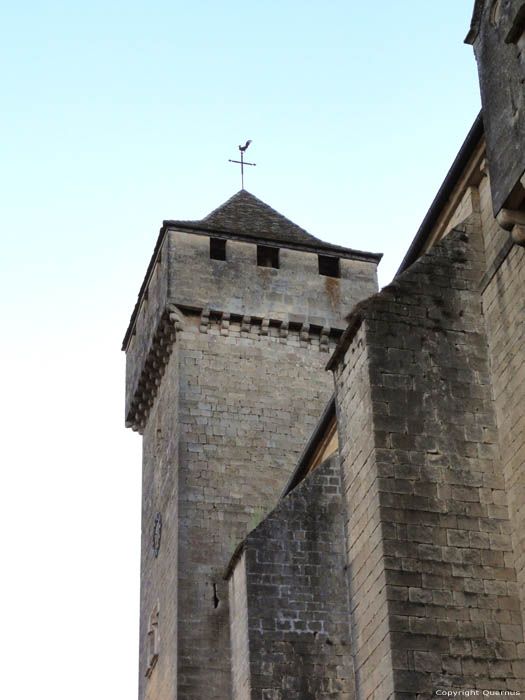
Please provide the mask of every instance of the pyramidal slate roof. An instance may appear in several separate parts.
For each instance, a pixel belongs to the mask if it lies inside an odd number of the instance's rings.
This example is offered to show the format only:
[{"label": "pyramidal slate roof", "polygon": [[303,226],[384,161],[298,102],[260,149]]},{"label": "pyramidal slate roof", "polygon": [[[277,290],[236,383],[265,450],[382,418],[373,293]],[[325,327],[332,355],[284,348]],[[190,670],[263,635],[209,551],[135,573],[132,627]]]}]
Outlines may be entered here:
[{"label": "pyramidal slate roof", "polygon": [[220,233],[231,234],[242,237],[262,239],[286,245],[328,249],[340,252],[356,252],[349,249],[327,243],[317,238],[281,214],[246,190],[241,190],[201,220],[196,221],[169,220],[164,222],[165,227],[180,227],[212,233]]},{"label": "pyramidal slate roof", "polygon": [[282,243],[286,242],[307,245],[317,245],[322,242],[279,213],[249,192],[245,190],[241,190],[201,220],[189,222],[180,221],[164,223],[183,225],[198,228],[202,230],[219,231],[257,238],[263,238]]}]

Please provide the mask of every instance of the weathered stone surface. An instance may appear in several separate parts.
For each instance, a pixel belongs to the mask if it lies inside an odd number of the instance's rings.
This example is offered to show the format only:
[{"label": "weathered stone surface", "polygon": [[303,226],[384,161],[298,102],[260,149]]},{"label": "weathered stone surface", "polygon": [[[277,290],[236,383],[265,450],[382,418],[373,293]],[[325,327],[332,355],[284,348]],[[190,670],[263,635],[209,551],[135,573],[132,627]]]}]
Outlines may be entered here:
[{"label": "weathered stone surface", "polygon": [[[201,222],[165,222],[124,342],[127,350],[127,424],[144,434],[141,602],[140,699],[273,699],[331,698],[365,700],[426,700],[436,688],[525,692],[523,616],[525,609],[525,471],[524,252],[495,221],[482,141],[444,206],[424,248],[447,236],[381,293],[357,304],[330,364],[336,375],[339,437],[343,470],[340,485],[334,459],[315,471],[270,513],[332,390],[323,367],[344,329],[343,317],[354,304],[374,293],[376,256],[324,244],[247,193],[240,193]],[[517,64],[506,50],[499,56],[494,48],[503,35],[520,50],[520,2],[476,3],[483,21],[473,37],[489,97],[489,164],[500,200],[523,166],[522,94],[513,115],[508,112]],[[257,266],[257,244],[279,248],[279,268]],[[340,277],[319,275],[319,253],[340,256]],[[244,539],[244,550],[230,573],[230,595],[222,576],[234,548]],[[226,260],[210,259],[210,237],[226,239]],[[511,82],[494,84],[498,61]],[[153,550],[153,529],[162,521],[159,551]],[[505,206],[521,207],[515,192]],[[157,632],[152,649],[152,619]]]},{"label": "weathered stone surface", "polygon": [[[515,663],[519,661],[522,630],[515,567],[504,555],[512,549],[509,517],[501,484],[502,464],[495,439],[496,417],[491,391],[489,359],[479,286],[485,267],[483,243],[478,226],[465,223],[450,234],[381,293],[358,306],[331,364],[336,373],[341,453],[348,518],[347,524],[351,603],[357,685],[365,698],[397,693],[422,693],[441,687],[492,688],[496,677],[499,689],[523,688],[510,663],[501,673],[489,668],[483,650],[496,659],[496,649],[504,644]],[[510,624],[502,623],[501,610],[517,612]]]},{"label": "weathered stone surface", "polygon": [[[328,334],[344,328],[344,315],[360,300],[377,290],[376,266],[381,256],[356,252],[326,244],[327,251],[339,258],[339,278],[319,274],[318,253],[307,248],[299,249],[279,241],[279,269],[257,266],[257,237],[243,241],[230,237],[226,240],[226,261],[210,259],[210,238],[203,230],[187,232],[168,227],[162,232],[125,339],[126,359],[126,422],[142,432],[149,409],[143,406],[156,395],[147,386],[159,384],[173,340],[170,336],[176,331],[176,324],[171,318],[171,310],[203,313],[206,320],[210,313],[225,313],[267,325],[279,324],[283,332],[293,326],[297,331],[301,325],[307,333]],[[284,239],[293,224],[284,218]]]},{"label": "weathered stone surface", "polygon": [[268,335],[258,335],[259,326],[254,325],[252,334],[241,331],[241,322],[228,321],[228,335],[222,335],[224,321],[212,318],[206,334],[199,331],[199,316],[185,320],[185,331],[180,335],[179,400],[180,422],[178,521],[179,541],[179,610],[178,614],[179,698],[228,698],[231,691],[228,593],[223,574],[235,546],[274,505],[318,417],[319,407],[327,404],[332,388],[329,378],[322,370],[326,357],[315,344],[300,345],[299,335],[289,335],[283,345],[278,328],[270,327]]},{"label": "weathered stone surface", "polygon": [[466,40],[474,46],[478,67],[491,182],[493,212],[497,215],[525,171],[525,92],[524,88],[525,72],[525,6],[522,0],[476,0],[471,29]]},{"label": "weathered stone surface", "polygon": [[[321,465],[277,506],[267,517],[244,541],[242,558],[238,559],[230,576],[230,600],[236,601],[237,616],[232,616],[232,646],[234,650],[233,665],[241,671],[234,679],[234,700],[245,698],[256,700],[271,697],[286,700],[310,700],[333,698],[352,700],[355,696],[344,551],[339,459],[334,455]],[[242,640],[247,634],[250,652],[243,650]],[[245,579],[245,603],[238,600]],[[242,612],[245,608],[247,622],[245,626]],[[246,657],[249,653],[249,670],[246,665]]]},{"label": "weathered stone surface", "polygon": [[[178,367],[180,360],[179,345],[175,344],[156,402],[144,433],[143,448],[141,567],[140,641],[139,652],[139,698],[146,698],[146,687],[151,698],[175,697],[176,689],[177,627],[176,623],[178,606],[177,592],[179,453],[180,432]],[[159,624],[160,654],[150,679],[145,676],[148,663],[148,628],[150,615],[158,602],[159,609]],[[161,513],[163,525],[158,556],[154,555],[152,539],[156,513]]]},{"label": "weathered stone surface", "polygon": [[[256,243],[227,238],[225,262],[210,258],[209,235],[167,229],[156,251],[132,324],[134,331],[127,334],[127,421],[144,435],[141,602],[140,699],[225,700],[232,693],[228,591],[223,574],[235,547],[275,504],[333,389],[331,377],[323,371],[328,352],[333,350],[344,325],[341,318],[355,302],[376,290],[376,258],[340,257],[340,279],[319,274],[318,253],[285,246],[287,226],[280,242],[280,269],[258,267],[256,263]],[[150,616],[158,609],[158,660],[148,675]],[[163,523],[157,557],[152,546],[153,527],[159,513]],[[234,673],[242,675],[243,661]]]},{"label": "weathered stone surface", "polygon": [[169,235],[170,267],[172,271],[169,287],[169,299],[177,306],[226,311],[235,314],[290,321],[290,313],[299,322],[344,329],[343,317],[356,302],[374,292],[377,286],[374,276],[376,263],[344,258],[340,259],[341,278],[333,278],[318,273],[318,254],[282,246],[279,251],[279,269],[257,266],[256,243],[228,239],[226,246],[227,261],[209,260],[209,238],[170,229]]},{"label": "weathered stone surface", "polygon": [[492,387],[495,403],[498,431],[489,431],[486,435],[498,445],[501,457],[502,471],[496,484],[501,488],[498,502],[506,498],[511,518],[514,560],[521,600],[522,610],[525,610],[525,541],[523,535],[525,531],[525,410],[525,307],[523,301],[523,294],[525,287],[525,250],[511,242],[491,215],[489,183],[485,179],[480,185],[480,199],[482,206],[482,229],[486,260],[486,271],[481,285],[483,310],[487,333]]}]

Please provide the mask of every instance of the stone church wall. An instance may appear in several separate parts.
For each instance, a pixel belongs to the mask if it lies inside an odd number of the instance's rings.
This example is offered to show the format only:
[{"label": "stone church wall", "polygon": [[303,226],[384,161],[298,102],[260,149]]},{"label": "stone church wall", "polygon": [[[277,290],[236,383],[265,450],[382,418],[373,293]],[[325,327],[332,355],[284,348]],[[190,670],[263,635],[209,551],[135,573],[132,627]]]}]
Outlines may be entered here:
[{"label": "stone church wall", "polygon": [[317,253],[275,245],[279,256],[279,269],[257,266],[257,238],[252,242],[226,240],[226,261],[212,260],[209,255],[210,240],[208,236],[169,231],[170,280],[169,297],[176,305],[224,311],[235,314],[269,318],[298,323],[307,323],[343,329],[345,316],[354,304],[377,290],[376,266],[378,260],[366,260],[339,258],[340,277],[329,277],[319,274]]},{"label": "stone church wall", "polygon": [[[486,324],[498,428],[499,443],[512,525],[514,554],[523,611],[525,609],[525,499],[525,365],[523,349],[525,344],[525,248],[513,244],[508,232],[500,228],[493,216],[489,181],[488,177],[480,184],[481,222],[487,264],[481,287],[484,315]],[[512,562],[512,553],[505,555]]]},{"label": "stone church wall", "polygon": [[[144,433],[143,450],[141,577],[140,643],[139,650],[139,698],[176,697],[177,670],[177,622],[178,536],[179,438],[180,433],[179,400],[179,378],[180,342],[175,342],[158,395],[153,407]],[[146,675],[150,657],[150,617],[158,604],[157,646],[160,653],[149,678]],[[156,526],[161,545],[156,553],[154,548],[153,535]]]},{"label": "stone church wall", "polygon": [[279,269],[257,266],[257,238],[248,243],[226,236],[226,260],[211,259],[210,236],[164,228],[161,234],[126,335],[127,365],[126,424],[144,435],[141,600],[140,699],[174,697],[180,700],[226,700],[232,693],[228,595],[223,573],[236,546],[274,505],[333,390],[333,381],[323,368],[342,331],[344,315],[354,303],[376,290],[376,266],[380,256],[321,246],[332,257],[339,258],[340,277],[321,275],[317,252],[287,248],[285,238],[279,244]]},{"label": "stone church wall", "polygon": [[388,633],[388,616],[384,564],[381,515],[378,482],[382,467],[376,465],[374,425],[371,419],[373,414],[372,395],[369,373],[369,351],[366,341],[365,327],[358,328],[351,344],[336,372],[336,397],[338,413],[339,447],[344,472],[343,483],[343,496],[346,520],[348,572],[350,584],[350,605],[357,697],[389,697],[392,690],[392,673],[391,654]]},{"label": "stone church wall", "polygon": [[[329,347],[334,348],[335,338],[327,338],[324,346],[319,335],[302,336],[298,329],[283,335],[281,326],[269,326],[264,336],[261,323],[248,326],[220,315],[211,319],[189,314],[183,318],[144,429],[141,602],[140,698],[177,696],[180,700],[201,697],[223,699],[231,696],[230,648],[228,596],[223,574],[234,548],[276,503],[298,457],[332,391],[331,377],[323,371]],[[158,658],[148,678],[151,613],[158,607]],[[162,526],[158,555],[154,554],[153,535],[159,516]]]},{"label": "stone church wall", "polygon": [[[344,489],[349,521],[347,526],[352,618],[358,697],[422,698],[438,688],[524,690],[523,633],[516,575],[511,556],[512,547],[491,383],[490,367],[479,286],[485,267],[483,245],[477,222],[467,223],[457,228],[381,293],[357,307],[331,366],[335,369],[338,395],[341,455],[343,462]],[[370,551],[366,551],[363,535],[369,521],[370,538]],[[360,401],[367,401],[358,420],[354,410]],[[370,614],[361,608],[376,605]],[[370,505],[359,509],[365,497]]]},{"label": "stone church wall", "polygon": [[[239,670],[234,683],[234,700],[319,700],[323,699],[354,700],[354,681],[349,629],[348,603],[345,567],[339,459],[334,455],[323,463],[280,503],[260,525],[248,535],[243,544],[242,556],[237,560],[230,575],[230,599],[232,603],[232,630],[233,668]],[[242,646],[246,635],[249,640],[249,652]],[[249,679],[246,668],[247,654],[249,658]]]},{"label": "stone church wall", "polygon": [[260,335],[260,324],[242,332],[240,321],[211,320],[202,333],[200,316],[187,316],[181,337],[180,388],[179,512],[179,606],[178,631],[179,669],[178,700],[209,698],[223,699],[231,696],[228,588],[222,577],[234,548],[275,504],[303,447],[332,391],[330,377],[322,370],[328,355],[319,346],[301,341],[298,332],[282,339],[279,328],[270,329],[270,335]]},{"label": "stone church wall", "polygon": [[139,308],[135,323],[134,332],[126,351],[126,386],[125,409],[126,420],[132,424],[133,400],[139,388],[140,381],[148,356],[153,346],[161,318],[165,312],[168,301],[168,295],[169,277],[167,247],[166,241],[160,250],[153,268],[147,287],[147,292]]},{"label": "stone church wall", "polygon": [[248,616],[247,581],[245,557],[245,553],[241,552],[237,563],[229,577],[230,630],[231,642],[232,690],[232,696],[234,700],[251,700],[251,692],[249,640]]}]

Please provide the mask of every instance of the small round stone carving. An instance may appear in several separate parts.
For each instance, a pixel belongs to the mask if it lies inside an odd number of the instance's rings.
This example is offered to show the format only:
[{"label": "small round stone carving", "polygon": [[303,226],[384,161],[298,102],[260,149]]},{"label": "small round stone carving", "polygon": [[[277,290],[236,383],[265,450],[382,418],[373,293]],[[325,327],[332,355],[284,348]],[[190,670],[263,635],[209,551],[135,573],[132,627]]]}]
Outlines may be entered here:
[{"label": "small round stone carving", "polygon": [[152,541],[152,545],[154,556],[157,557],[160,549],[162,528],[162,517],[160,511],[156,515],[153,528]]}]

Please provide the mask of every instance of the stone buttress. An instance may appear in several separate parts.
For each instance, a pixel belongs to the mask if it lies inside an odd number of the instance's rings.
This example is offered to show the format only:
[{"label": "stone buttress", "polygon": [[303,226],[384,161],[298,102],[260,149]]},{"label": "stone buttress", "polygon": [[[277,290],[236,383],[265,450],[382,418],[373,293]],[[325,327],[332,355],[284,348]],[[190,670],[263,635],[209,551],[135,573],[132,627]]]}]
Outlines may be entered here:
[{"label": "stone buttress", "polygon": [[227,572],[230,590],[232,657],[234,700],[355,700],[354,674],[350,636],[347,581],[345,573],[344,514],[340,488],[341,480],[339,457],[335,453],[320,465],[277,505],[261,524],[251,532],[238,548]]},{"label": "stone buttress", "polygon": [[465,221],[381,292],[356,307],[350,318],[350,324],[329,364],[335,374],[343,493],[347,508],[346,541],[356,688],[358,698],[422,700],[446,689],[515,692],[525,690],[523,629],[505,479],[493,385],[490,349],[482,301],[485,252],[478,222]]}]

